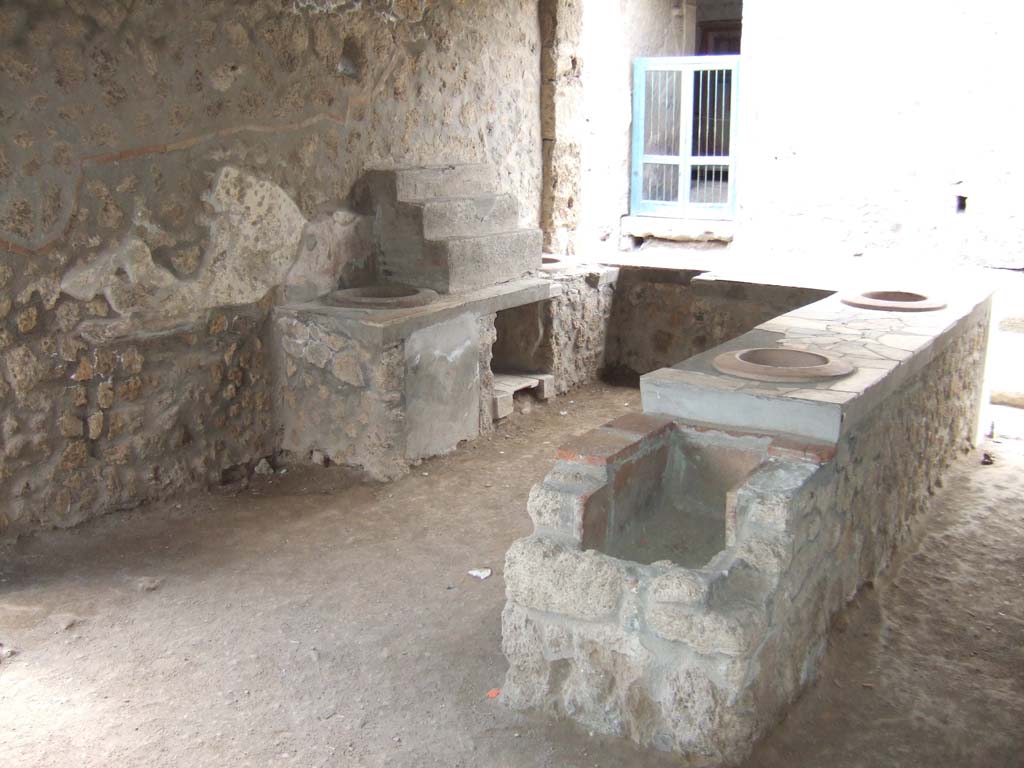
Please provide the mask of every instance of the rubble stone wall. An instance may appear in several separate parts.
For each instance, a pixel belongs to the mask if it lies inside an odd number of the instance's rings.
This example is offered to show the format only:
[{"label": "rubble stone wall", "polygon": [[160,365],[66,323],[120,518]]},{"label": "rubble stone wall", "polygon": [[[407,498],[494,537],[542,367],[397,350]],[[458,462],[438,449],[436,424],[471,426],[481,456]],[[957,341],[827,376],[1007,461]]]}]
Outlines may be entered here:
[{"label": "rubble stone wall", "polygon": [[[223,470],[255,460],[273,451],[270,366],[265,340],[266,305],[210,310],[198,321],[170,337],[138,338],[91,346],[72,333],[13,342],[4,352],[7,380],[0,380],[2,439],[0,455],[0,531],[11,535],[40,527],[74,525],[103,511],[128,508],[190,488],[219,483]],[[58,306],[53,322],[63,314]]]},{"label": "rubble stone wall", "polygon": [[606,373],[610,379],[636,385],[641,374],[673,365],[751,330],[757,325],[786,312],[824,297],[828,292],[808,289],[697,279],[699,272],[633,268],[622,268],[617,281],[606,352]]},{"label": "rubble stone wall", "polygon": [[373,479],[393,479],[406,471],[402,397],[405,372],[404,350],[400,343],[381,350],[319,324],[309,316],[280,309],[275,318],[273,348],[278,352],[275,398],[281,404],[276,413],[281,449],[293,454],[292,458],[301,463],[311,460],[360,467]]}]

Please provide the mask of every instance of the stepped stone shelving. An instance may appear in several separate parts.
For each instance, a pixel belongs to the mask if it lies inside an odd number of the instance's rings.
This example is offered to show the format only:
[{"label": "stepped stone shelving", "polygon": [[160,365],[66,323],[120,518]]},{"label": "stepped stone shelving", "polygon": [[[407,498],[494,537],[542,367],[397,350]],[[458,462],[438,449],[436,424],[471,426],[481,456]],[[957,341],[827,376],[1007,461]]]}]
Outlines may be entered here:
[{"label": "stepped stone shelving", "polygon": [[538,228],[520,228],[517,201],[513,196],[500,192],[493,167],[481,165],[451,165],[369,171],[356,186],[352,199],[358,211],[374,216],[375,253],[380,276],[387,280],[448,293],[460,293],[524,277],[541,268],[542,235]]}]

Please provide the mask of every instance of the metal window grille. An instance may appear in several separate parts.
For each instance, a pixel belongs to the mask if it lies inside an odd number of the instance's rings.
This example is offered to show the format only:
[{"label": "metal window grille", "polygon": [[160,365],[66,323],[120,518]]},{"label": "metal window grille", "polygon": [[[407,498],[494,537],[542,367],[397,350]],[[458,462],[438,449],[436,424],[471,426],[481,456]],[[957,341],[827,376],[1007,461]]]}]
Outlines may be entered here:
[{"label": "metal window grille", "polygon": [[631,214],[638,215],[701,219],[728,219],[734,216],[736,179],[733,151],[735,135],[735,103],[738,84],[739,55],[636,59],[634,66],[631,201]]}]

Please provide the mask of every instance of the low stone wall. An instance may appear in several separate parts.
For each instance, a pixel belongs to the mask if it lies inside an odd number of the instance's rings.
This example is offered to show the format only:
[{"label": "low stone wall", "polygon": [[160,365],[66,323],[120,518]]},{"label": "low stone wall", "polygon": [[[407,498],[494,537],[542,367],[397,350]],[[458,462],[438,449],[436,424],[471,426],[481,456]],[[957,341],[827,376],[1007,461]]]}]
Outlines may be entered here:
[{"label": "low stone wall", "polygon": [[325,462],[361,467],[372,477],[379,479],[398,477],[406,471],[402,403],[405,370],[403,350],[400,344],[378,349],[325,327],[307,315],[280,309],[274,321],[274,347],[278,354],[276,396],[282,406],[276,413],[283,451],[291,453],[290,460]]},{"label": "low stone wall", "polygon": [[[864,583],[877,577],[908,539],[950,460],[971,444],[976,427],[988,323],[985,304],[940,339],[931,361],[842,436],[837,445],[811,444],[769,435],[730,434],[650,415],[627,417],[577,439],[560,451],[554,470],[532,490],[528,506],[535,533],[514,543],[506,558],[505,575],[508,600],[503,615],[503,648],[510,665],[502,696],[507,704],[573,718],[588,728],[685,755],[692,764],[716,765],[737,763],[818,671],[831,619]],[[664,475],[645,473],[643,467],[675,430],[693,441],[755,456],[760,464],[727,492],[723,504],[726,546],[703,565],[689,568],[667,560],[646,563],[608,556],[603,538],[624,515],[642,514],[644,502],[629,485],[662,483]],[[719,460],[709,458],[703,472],[714,472]]]},{"label": "low stone wall", "polygon": [[406,473],[410,465],[423,458],[451,451],[461,441],[479,435],[484,392],[492,385],[483,368],[489,360],[483,348],[491,316],[479,318],[467,313],[423,328],[393,342],[379,343],[359,339],[341,329],[346,324],[301,307],[280,307],[275,311],[273,345],[277,352],[276,398],[281,405],[276,412],[282,448],[289,461],[340,464],[360,469],[372,480],[392,480]]},{"label": "low stone wall", "polygon": [[642,374],[677,363],[735,337],[774,317],[827,296],[831,292],[812,289],[702,279],[697,271],[623,267],[619,273],[609,327],[605,365],[606,376],[613,380],[635,385]]}]

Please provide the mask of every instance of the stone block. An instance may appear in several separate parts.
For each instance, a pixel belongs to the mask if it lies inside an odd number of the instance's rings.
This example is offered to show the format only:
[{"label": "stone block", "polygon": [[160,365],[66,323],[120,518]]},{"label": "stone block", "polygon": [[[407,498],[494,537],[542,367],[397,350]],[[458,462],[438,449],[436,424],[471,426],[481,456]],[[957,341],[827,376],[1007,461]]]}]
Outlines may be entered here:
[{"label": "stone block", "polygon": [[465,164],[396,169],[392,171],[383,171],[393,175],[397,200],[407,202],[442,197],[467,197],[491,194],[497,191],[497,179],[493,167],[487,164]]},{"label": "stone block", "polygon": [[707,577],[697,570],[680,568],[672,568],[667,572],[654,578],[648,586],[648,596],[651,601],[657,603],[669,603],[695,606],[704,604],[707,600],[708,594],[708,582]]},{"label": "stone block", "polygon": [[524,277],[540,268],[541,264],[542,233],[536,229],[519,230],[427,241],[422,245],[426,263],[444,265],[436,271],[437,281],[426,286],[444,293],[455,293],[468,291]]},{"label": "stone block", "polygon": [[735,428],[752,431],[788,433],[819,442],[836,442],[840,435],[843,418],[843,403],[780,397],[765,397],[743,391],[740,387],[726,388],[715,386],[724,380],[718,377],[705,376],[703,381],[697,381],[690,372],[669,368],[665,368],[641,376],[641,393],[645,411],[666,414],[683,420],[706,421],[711,414],[716,414],[715,422],[726,428]]},{"label": "stone block", "polygon": [[493,420],[498,420],[507,417],[513,413],[514,409],[514,393],[507,390],[495,387],[492,399],[492,416]]},{"label": "stone block", "polygon": [[538,385],[535,391],[540,400],[547,400],[556,395],[555,380],[554,376],[550,374],[533,374],[538,381]]},{"label": "stone block", "polygon": [[533,536],[515,541],[506,556],[505,565],[506,590],[509,599],[522,606],[586,620],[609,619],[617,609],[623,590],[632,580],[625,563],[593,551],[581,551],[554,539],[540,536]]},{"label": "stone block", "polygon": [[745,740],[725,730],[724,698],[706,670],[691,664],[670,669],[654,700],[658,717],[649,742],[658,749],[702,756],[710,764],[732,764],[724,758],[742,750]]},{"label": "stone block", "polygon": [[727,612],[695,610],[678,604],[651,602],[648,606],[646,614],[647,625],[663,639],[684,643],[703,655],[720,654],[737,656],[749,653],[762,636],[766,626],[766,619],[763,612],[752,609],[743,609]]},{"label": "stone block", "polygon": [[480,394],[479,367],[479,328],[473,315],[466,314],[412,333],[405,344],[405,370],[404,385],[406,437],[406,458],[413,460],[446,453],[454,448],[460,441],[476,437],[480,431],[478,414]]},{"label": "stone block", "polygon": [[515,198],[507,194],[493,194],[475,197],[431,199],[415,203],[400,203],[398,207],[399,217],[408,217],[410,227],[422,232],[423,238],[427,240],[473,237],[513,231],[518,227],[518,210]]},{"label": "stone block", "polygon": [[655,414],[639,413],[631,413],[620,417],[608,423],[605,427],[634,435],[635,438],[656,436],[672,428],[674,421],[670,418]]},{"label": "stone block", "polygon": [[559,460],[572,461],[595,465],[605,465],[625,460],[642,449],[641,443],[634,436],[603,428],[598,428],[572,438],[556,450],[556,456]]},{"label": "stone block", "polygon": [[574,466],[560,463],[543,481],[532,487],[526,507],[536,529],[548,529],[568,535],[579,541],[583,541],[584,522],[588,499],[605,488],[606,479],[603,473],[582,466],[577,472]]},{"label": "stone block", "polygon": [[[746,480],[735,492],[736,530],[740,530],[747,522],[776,531],[786,530],[790,520],[790,510],[795,492],[809,481],[818,468],[815,464],[804,462],[786,462],[771,460],[763,465]],[[735,539],[735,531],[730,538]]]},{"label": "stone block", "polygon": [[74,414],[69,412],[63,413],[60,421],[61,431],[62,435],[70,438],[83,436],[84,432],[84,425],[83,420]]},{"label": "stone block", "polygon": [[354,387],[363,387],[366,383],[358,356],[352,351],[338,351],[330,360],[329,367],[331,374],[340,381]]}]

